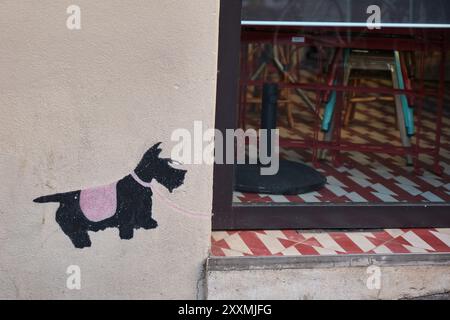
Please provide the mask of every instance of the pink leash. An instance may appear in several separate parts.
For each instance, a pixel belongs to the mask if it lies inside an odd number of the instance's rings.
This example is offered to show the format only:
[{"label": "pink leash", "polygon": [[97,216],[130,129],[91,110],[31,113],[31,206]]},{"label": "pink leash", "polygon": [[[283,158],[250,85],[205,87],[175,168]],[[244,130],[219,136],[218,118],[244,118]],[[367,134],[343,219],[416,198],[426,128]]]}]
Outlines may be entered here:
[{"label": "pink leash", "polygon": [[[175,211],[189,217],[207,219],[208,219],[212,216],[210,214],[200,213],[194,212],[180,207],[165,197],[159,189],[154,184],[153,186],[152,191],[154,191],[157,196],[163,200],[170,207]],[[139,178],[135,172],[130,173],[134,180],[144,187],[149,188],[151,188],[152,186],[151,182],[146,182]]]}]

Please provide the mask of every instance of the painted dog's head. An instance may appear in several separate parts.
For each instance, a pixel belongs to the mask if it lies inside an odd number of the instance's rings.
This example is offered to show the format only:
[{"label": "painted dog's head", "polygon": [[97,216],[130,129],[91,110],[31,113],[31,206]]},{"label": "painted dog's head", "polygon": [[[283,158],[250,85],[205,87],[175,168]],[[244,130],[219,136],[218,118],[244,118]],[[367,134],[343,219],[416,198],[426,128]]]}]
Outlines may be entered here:
[{"label": "painted dog's head", "polygon": [[159,142],[146,151],[142,159],[136,168],[135,172],[139,178],[146,182],[151,182],[154,178],[159,183],[165,187],[171,192],[183,184],[186,172],[186,170],[178,169],[174,168],[170,165],[173,161],[169,158],[159,158],[159,154],[163,151],[159,148],[161,142]]}]

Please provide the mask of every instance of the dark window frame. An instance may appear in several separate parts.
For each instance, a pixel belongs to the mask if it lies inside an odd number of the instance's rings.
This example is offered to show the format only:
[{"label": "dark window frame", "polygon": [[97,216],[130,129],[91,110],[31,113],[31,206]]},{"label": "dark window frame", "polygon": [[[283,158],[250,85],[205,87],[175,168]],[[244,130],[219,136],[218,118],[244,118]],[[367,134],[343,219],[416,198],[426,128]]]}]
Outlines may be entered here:
[{"label": "dark window frame", "polygon": [[[214,164],[213,198],[213,213],[212,226],[214,230],[251,229],[309,229],[313,228],[328,229],[352,228],[357,229],[380,228],[401,228],[450,227],[450,203],[440,204],[436,203],[418,204],[334,204],[270,205],[232,205],[234,166],[225,164]],[[220,0],[220,7],[218,69],[216,105],[216,128],[223,132],[228,128],[236,128],[238,92],[240,41],[241,25],[241,0]]]}]

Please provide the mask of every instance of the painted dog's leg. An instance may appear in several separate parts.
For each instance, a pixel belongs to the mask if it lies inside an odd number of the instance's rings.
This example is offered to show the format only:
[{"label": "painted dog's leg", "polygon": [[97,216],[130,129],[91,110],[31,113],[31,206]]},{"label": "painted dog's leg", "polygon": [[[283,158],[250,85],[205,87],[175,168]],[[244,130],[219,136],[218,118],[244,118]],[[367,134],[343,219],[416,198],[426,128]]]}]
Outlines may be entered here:
[{"label": "painted dog's leg", "polygon": [[91,241],[87,231],[79,231],[79,232],[68,234],[73,244],[76,248],[81,248],[90,247],[91,245]]},{"label": "painted dog's leg", "polygon": [[157,227],[158,226],[157,221],[152,218],[151,214],[151,206],[150,208],[146,210],[142,210],[136,214],[137,227],[141,227],[146,230],[152,229]]},{"label": "painted dog's leg", "polygon": [[117,216],[118,214],[118,222],[117,226],[119,230],[119,234],[120,238],[125,240],[132,239],[134,235],[135,215],[135,210],[133,202],[130,200],[121,199],[119,202],[119,206]]},{"label": "painted dog's leg", "polygon": [[153,219],[151,217],[147,219],[149,220],[145,222],[142,226],[143,228],[147,230],[149,229],[153,229],[157,227],[158,225],[157,221]]},{"label": "painted dog's leg", "polygon": [[124,240],[132,239],[134,235],[134,225],[135,215],[134,211],[128,208],[126,209],[122,209],[119,211],[118,218],[118,223],[119,235],[121,239],[126,239]]},{"label": "painted dog's leg", "polygon": [[120,226],[119,227],[119,235],[121,239],[128,240],[133,238],[134,234],[134,227],[129,225],[122,225]]},{"label": "painted dog's leg", "polygon": [[62,230],[71,240],[73,244],[76,248],[83,248],[91,246],[91,241],[87,231],[87,226],[80,219],[77,215],[77,211],[75,206],[69,205],[62,203],[56,213],[56,221],[60,226]]},{"label": "painted dog's leg", "polygon": [[90,247],[91,245],[91,241],[89,236],[87,230],[74,230],[74,228],[68,224],[62,223],[58,221],[58,223],[63,231],[71,240],[73,244],[76,248],[81,248]]},{"label": "painted dog's leg", "polygon": [[146,230],[153,229],[157,227],[158,225],[157,221],[153,219],[149,216],[147,218],[146,216],[145,222],[144,220],[141,224],[141,227]]},{"label": "painted dog's leg", "polygon": [[152,217],[152,203],[151,194],[147,194],[146,196],[141,199],[142,202],[136,214],[136,223],[137,227],[141,227],[146,230],[152,229],[157,227],[158,226],[157,221],[155,221]]}]

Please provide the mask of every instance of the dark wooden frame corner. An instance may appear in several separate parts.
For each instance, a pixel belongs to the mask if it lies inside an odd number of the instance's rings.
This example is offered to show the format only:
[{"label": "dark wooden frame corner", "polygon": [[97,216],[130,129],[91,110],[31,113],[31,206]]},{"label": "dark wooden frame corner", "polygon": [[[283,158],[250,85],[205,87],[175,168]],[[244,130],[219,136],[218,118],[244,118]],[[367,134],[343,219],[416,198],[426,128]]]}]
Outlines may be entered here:
[{"label": "dark wooden frame corner", "polygon": [[[350,228],[360,229],[373,228],[443,227],[450,227],[450,204],[310,204],[294,206],[290,205],[233,205],[232,200],[234,169],[233,165],[215,164],[214,169],[213,196],[213,217],[212,224],[214,230],[249,229],[307,229],[314,228],[327,229]],[[220,0],[219,45],[216,109],[216,128],[224,132],[226,128],[236,129],[238,94],[239,64],[241,21],[241,0]]]}]

